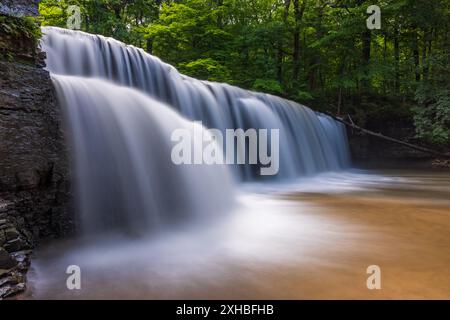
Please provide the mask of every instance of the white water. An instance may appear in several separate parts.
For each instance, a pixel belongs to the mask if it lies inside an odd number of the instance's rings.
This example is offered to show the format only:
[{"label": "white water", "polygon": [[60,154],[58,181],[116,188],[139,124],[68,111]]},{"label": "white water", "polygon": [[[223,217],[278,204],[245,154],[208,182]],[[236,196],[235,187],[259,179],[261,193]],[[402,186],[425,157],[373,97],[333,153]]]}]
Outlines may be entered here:
[{"label": "white water", "polygon": [[[296,103],[270,95],[247,91],[230,85],[197,80],[180,74],[171,66],[135,47],[126,45],[111,38],[46,26],[43,31],[45,35],[42,42],[43,49],[47,54],[47,67],[53,74],[72,75],[101,78],[145,92],[154,98],[163,101],[191,120],[202,121],[205,127],[223,129],[249,128],[260,129],[280,128],[280,171],[276,178],[286,179],[315,174],[319,172],[340,169],[349,165],[348,147],[344,127],[328,117]],[[247,165],[236,168],[239,178],[246,180],[259,178],[258,171],[254,166]]]},{"label": "white water", "polygon": [[201,81],[181,75],[171,66],[137,48],[126,45],[110,38],[45,26],[42,48],[47,54],[47,67],[51,72],[61,104],[66,116],[68,139],[71,143],[76,195],[76,208],[86,231],[97,232],[119,229],[128,233],[143,232],[180,221],[205,220],[227,210],[233,203],[232,171],[239,180],[252,181],[259,178],[257,165],[220,166],[216,165],[174,166],[170,157],[172,130],[179,128],[189,128],[192,120],[200,121],[209,128],[228,129],[280,129],[280,171],[274,178],[278,180],[294,179],[332,170],[339,170],[349,165],[347,141],[344,128],[332,119],[299,104],[270,95],[248,91],[224,84]]},{"label": "white water", "polygon": [[111,231],[117,228],[127,232],[147,232],[151,229],[159,229],[165,225],[197,217],[202,220],[216,216],[231,206],[233,202],[231,178],[225,166],[215,165],[176,166],[170,160],[171,151],[170,136],[174,129],[183,128],[194,131],[190,122],[165,105],[133,89],[117,86],[102,80],[70,76],[52,75],[60,101],[64,108],[69,129],[68,138],[70,142],[75,169],[77,209],[81,215],[81,219],[85,231]]}]

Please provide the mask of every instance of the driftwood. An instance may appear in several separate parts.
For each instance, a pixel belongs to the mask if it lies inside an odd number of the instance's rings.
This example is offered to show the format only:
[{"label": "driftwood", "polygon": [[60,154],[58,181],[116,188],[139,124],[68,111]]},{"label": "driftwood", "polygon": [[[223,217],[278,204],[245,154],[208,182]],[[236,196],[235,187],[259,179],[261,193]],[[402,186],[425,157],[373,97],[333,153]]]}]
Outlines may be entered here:
[{"label": "driftwood", "polygon": [[437,157],[442,158],[450,159],[450,154],[447,154],[434,150],[406,142],[390,137],[383,135],[384,134],[374,132],[361,127],[355,124],[349,116],[350,123],[342,118],[333,115],[328,113],[325,113],[337,121],[342,123],[350,128],[354,129],[363,133],[382,139],[395,143],[402,145],[406,147],[426,153]]}]

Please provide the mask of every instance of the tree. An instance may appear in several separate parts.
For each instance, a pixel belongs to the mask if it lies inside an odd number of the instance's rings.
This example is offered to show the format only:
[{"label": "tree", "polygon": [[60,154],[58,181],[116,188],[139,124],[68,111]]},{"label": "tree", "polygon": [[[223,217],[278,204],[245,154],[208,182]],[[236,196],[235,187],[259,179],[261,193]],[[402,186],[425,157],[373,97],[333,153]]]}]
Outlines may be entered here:
[{"label": "tree", "polygon": [[351,115],[362,125],[397,117],[415,125],[418,138],[425,142],[448,146],[450,140],[447,129],[448,77],[444,67],[449,55],[448,41],[450,3],[445,0],[377,0],[383,18],[381,30],[370,30],[366,27],[367,9],[374,2],[366,0],[138,0],[42,0],[40,6],[43,23],[64,27],[67,16],[66,10],[69,3],[79,5],[83,16],[82,30],[102,34],[143,48],[175,66],[188,75],[208,80],[225,81],[245,88],[265,91],[308,104],[318,110]]}]

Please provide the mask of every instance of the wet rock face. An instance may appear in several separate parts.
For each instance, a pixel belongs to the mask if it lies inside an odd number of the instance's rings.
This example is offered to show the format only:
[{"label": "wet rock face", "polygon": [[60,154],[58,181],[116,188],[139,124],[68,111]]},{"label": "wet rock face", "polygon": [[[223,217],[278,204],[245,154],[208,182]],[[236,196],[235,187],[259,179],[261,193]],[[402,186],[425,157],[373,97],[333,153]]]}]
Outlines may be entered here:
[{"label": "wet rock face", "polygon": [[[68,178],[68,168],[63,133],[61,127],[61,116],[56,101],[55,93],[48,72],[38,67],[11,62],[0,62],[0,219],[2,214],[7,216],[11,223],[20,229],[24,229],[33,244],[41,237],[56,236],[66,233],[69,228],[67,218],[65,217],[69,185]],[[10,244],[17,247],[19,244]]]},{"label": "wet rock face", "polygon": [[[12,296],[25,290],[26,286],[26,273],[30,264],[31,251],[42,238],[51,238],[60,237],[74,230],[68,208],[69,192],[69,179],[68,162],[61,122],[60,108],[57,104],[56,95],[48,72],[42,68],[43,54],[38,52],[35,42],[26,41],[25,36],[12,39],[10,35],[0,34],[1,53],[0,58],[0,299]],[[11,0],[0,0],[0,14],[19,16],[37,14],[37,1]]]},{"label": "wet rock face", "polygon": [[[0,298],[13,295],[25,289],[25,276],[29,263],[29,250],[35,246],[39,239],[51,237],[60,237],[71,231],[73,227],[67,208],[69,196],[69,175],[63,133],[61,127],[61,118],[54,91],[48,72],[36,66],[12,62],[0,61]],[[14,257],[21,257],[18,262]]]},{"label": "wet rock face", "polygon": [[26,286],[26,273],[30,265],[31,249],[30,251],[31,245],[27,240],[26,236],[19,231],[3,212],[2,216],[7,218],[0,219],[0,299],[12,296],[25,290]]},{"label": "wet rock face", "polygon": [[48,73],[42,69],[30,66],[0,61],[0,156],[0,192],[9,191],[16,191],[50,187],[52,183],[58,182],[65,173],[63,145],[63,138],[60,126],[60,118],[53,89]]},{"label": "wet rock face", "polygon": [[6,270],[14,267],[17,265],[16,261],[12,258],[8,251],[1,247],[0,248],[0,269]]},{"label": "wet rock face", "polygon": [[38,4],[39,0],[0,0],[0,14],[22,17],[20,16],[38,16]]}]

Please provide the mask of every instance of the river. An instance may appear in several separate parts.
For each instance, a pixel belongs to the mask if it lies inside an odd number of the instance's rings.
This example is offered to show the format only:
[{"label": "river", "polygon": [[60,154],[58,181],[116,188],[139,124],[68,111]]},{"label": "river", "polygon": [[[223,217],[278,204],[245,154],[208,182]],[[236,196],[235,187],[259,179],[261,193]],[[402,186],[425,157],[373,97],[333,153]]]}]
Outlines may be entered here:
[{"label": "river", "polygon": [[[95,239],[55,241],[41,248],[37,253],[29,274],[29,290],[22,298],[62,299],[318,299],[450,299],[450,173],[445,171],[401,170],[365,171],[354,170],[344,173],[329,173],[287,184],[244,185],[236,207],[232,213],[212,222],[192,224],[158,234],[146,239],[112,239],[99,241]],[[70,265],[78,265],[81,269],[81,290],[67,290],[65,269]],[[371,264],[381,268],[381,290],[368,290],[366,283],[369,276],[366,271]]]}]

